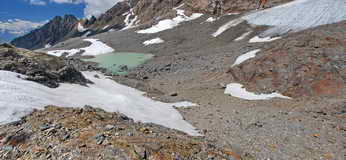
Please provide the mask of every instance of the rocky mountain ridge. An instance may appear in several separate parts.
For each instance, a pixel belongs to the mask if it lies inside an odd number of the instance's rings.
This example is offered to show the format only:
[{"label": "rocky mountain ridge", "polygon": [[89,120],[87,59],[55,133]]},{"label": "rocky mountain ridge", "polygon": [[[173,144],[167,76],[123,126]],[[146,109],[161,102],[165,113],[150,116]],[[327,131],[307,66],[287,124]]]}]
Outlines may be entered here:
[{"label": "rocky mountain ridge", "polygon": [[[84,37],[91,36],[109,31],[116,31],[136,26],[140,26],[145,27],[157,23],[161,20],[176,17],[178,13],[172,8],[180,7],[187,11],[184,13],[188,15],[194,12],[201,12],[207,14],[213,15],[218,8],[213,7],[213,4],[207,0],[198,0],[194,1],[190,0],[156,0],[152,1],[144,0],[126,0],[118,3],[99,17],[97,18],[92,16],[88,19],[83,19],[79,20],[75,17],[71,15],[67,15],[63,17],[58,16],[45,25],[24,36],[14,39],[11,43],[17,47],[29,49],[37,49],[52,46],[67,39],[77,37]],[[238,13],[251,10],[256,8],[258,2],[251,0],[242,1],[238,0],[224,0],[222,7],[222,14],[234,13]],[[275,6],[284,3],[291,1],[289,0],[275,0],[268,2],[267,7]],[[84,30],[77,30],[81,25]]]},{"label": "rocky mountain ridge", "polygon": [[21,48],[32,49],[36,49],[48,47],[57,43],[68,39],[72,37],[80,36],[83,34],[79,32],[78,32],[77,28],[78,20],[75,16],[71,15],[66,15],[62,17],[58,16],[54,17],[53,19],[46,24],[41,27],[37,29],[32,31],[26,35],[17,38],[12,41],[11,40],[11,44]]}]

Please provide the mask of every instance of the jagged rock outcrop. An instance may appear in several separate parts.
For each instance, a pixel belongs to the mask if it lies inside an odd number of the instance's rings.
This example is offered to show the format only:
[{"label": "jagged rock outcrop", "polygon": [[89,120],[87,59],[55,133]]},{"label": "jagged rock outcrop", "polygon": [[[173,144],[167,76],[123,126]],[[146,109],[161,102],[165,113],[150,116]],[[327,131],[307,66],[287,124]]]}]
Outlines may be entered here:
[{"label": "jagged rock outcrop", "polygon": [[157,160],[180,159],[213,159],[217,160],[226,159],[237,159],[246,158],[241,156],[229,148],[221,148],[201,137],[191,137],[181,132],[153,124],[147,124],[136,122],[122,114],[118,113],[109,113],[102,110],[93,108],[89,106],[80,109],[64,108],[60,108],[53,106],[49,106],[41,111],[35,111],[31,114],[14,123],[0,126],[0,159],[104,159],[117,160],[140,159]]},{"label": "jagged rock outcrop", "polygon": [[330,95],[334,95],[346,87],[346,40],[346,32],[342,32],[346,26],[345,22],[334,24],[319,27],[311,30],[293,34],[286,38],[276,41],[268,46],[254,58],[247,61],[233,68],[229,71],[237,82],[244,83],[247,89],[261,93],[277,91],[291,97],[311,96]]},{"label": "jagged rock outcrop", "polygon": [[4,45],[0,45],[0,70],[10,71],[22,74],[27,76],[26,79],[37,82],[49,87],[54,88],[58,87],[60,83],[64,82],[85,85],[88,83],[92,83],[83,76],[74,66],[69,64],[65,59],[53,56],[48,55],[43,53],[38,53],[23,49],[19,49],[7,44],[2,44]]},{"label": "jagged rock outcrop", "polygon": [[47,44],[52,45],[70,38],[83,35],[81,34],[83,33],[78,32],[77,28],[78,20],[75,16],[71,15],[66,15],[63,17],[57,16],[55,17],[50,21],[46,24],[39,28],[21,37],[15,39],[10,43],[17,47],[29,49],[35,49],[44,48]]}]

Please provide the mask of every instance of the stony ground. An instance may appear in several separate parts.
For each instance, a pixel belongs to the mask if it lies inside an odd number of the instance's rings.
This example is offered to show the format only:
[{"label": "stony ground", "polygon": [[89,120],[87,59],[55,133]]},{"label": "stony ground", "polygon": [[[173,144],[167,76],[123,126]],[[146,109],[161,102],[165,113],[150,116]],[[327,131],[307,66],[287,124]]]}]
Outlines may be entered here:
[{"label": "stony ground", "polygon": [[[151,35],[142,35],[134,33],[133,30],[96,35],[100,39],[119,51],[150,53],[157,55],[154,59],[139,67],[126,77],[113,77],[119,82],[147,91],[149,96],[165,101],[189,100],[200,105],[197,107],[180,110],[187,121],[191,123],[205,134],[207,139],[219,145],[228,145],[240,155],[257,159],[331,159],[342,160],[346,159],[346,134],[345,127],[346,105],[344,73],[345,59],[342,53],[346,53],[343,40],[345,21],[335,25],[329,25],[300,33],[286,36],[276,42],[249,44],[248,40],[265,29],[265,27],[253,27],[244,23],[229,30],[216,39],[210,35],[220,26],[238,16],[224,16],[214,23],[203,23],[209,16],[205,16],[195,21],[189,22],[174,29]],[[270,54],[269,50],[276,44],[281,44],[283,49],[295,48],[294,57],[302,61],[300,65],[306,64],[308,69],[302,70],[303,79],[320,78],[325,69],[319,70],[325,62],[317,65],[318,71],[310,69],[309,59],[300,56],[296,51],[304,51],[304,55],[311,53],[311,55],[321,52],[327,54],[332,63],[337,62],[339,67],[334,73],[338,72],[340,86],[336,88],[337,92],[325,92],[328,94],[303,94],[295,91],[293,100],[276,99],[267,101],[248,101],[224,95],[225,84],[232,82],[248,83],[244,80],[235,78],[228,71],[235,60],[239,55],[258,48],[263,49],[258,59],[253,59],[246,63],[256,68],[256,63],[262,58]],[[88,45],[80,40],[75,39],[61,44],[55,48],[73,48]],[[158,37],[167,41],[163,44],[146,47],[141,42]],[[248,30],[254,31],[247,38],[239,42],[232,41]],[[303,42],[308,39],[307,49],[299,49],[300,43],[289,43],[293,41]],[[279,86],[285,86],[279,91],[284,91],[292,87],[279,80]],[[271,69],[265,67],[255,72],[260,75]],[[256,85],[251,87],[249,82],[249,87],[258,92],[264,89]],[[311,39],[311,35],[325,36],[326,40],[322,38]],[[308,81],[291,85],[305,85]],[[338,46],[336,50],[323,49]],[[331,83],[322,84],[319,88],[326,86]],[[323,60],[323,57],[317,56],[318,60]],[[273,71],[281,69],[273,67]],[[274,59],[281,59],[277,55]],[[273,84],[269,79],[269,86]],[[328,45],[325,48],[319,45]],[[282,69],[288,66],[282,65]]]},{"label": "stony ground", "polygon": [[43,111],[36,111],[17,122],[10,124],[0,126],[0,159],[44,160],[47,159],[78,159],[82,160],[93,159],[121,160],[138,159],[164,160],[169,159],[240,159],[240,155],[229,148],[221,148],[209,142],[202,137],[191,137],[181,132],[152,124],[135,123],[133,120],[119,113],[108,113],[102,110],[86,106],[80,109],[62,108],[51,106],[47,106]]}]

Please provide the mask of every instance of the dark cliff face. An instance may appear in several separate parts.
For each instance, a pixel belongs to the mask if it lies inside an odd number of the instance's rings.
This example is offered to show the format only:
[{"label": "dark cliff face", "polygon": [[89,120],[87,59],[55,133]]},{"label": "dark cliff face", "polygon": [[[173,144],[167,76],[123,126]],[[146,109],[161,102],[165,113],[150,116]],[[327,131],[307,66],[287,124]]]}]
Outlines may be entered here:
[{"label": "dark cliff face", "polygon": [[78,20],[75,16],[71,15],[66,15],[63,17],[57,16],[55,17],[49,22],[43,26],[35,30],[34,30],[28,34],[17,38],[12,41],[11,44],[21,48],[32,49],[36,49],[46,47],[44,46],[48,44],[53,45],[64,40],[77,36],[81,36],[80,35],[76,29],[77,23],[78,25]]}]

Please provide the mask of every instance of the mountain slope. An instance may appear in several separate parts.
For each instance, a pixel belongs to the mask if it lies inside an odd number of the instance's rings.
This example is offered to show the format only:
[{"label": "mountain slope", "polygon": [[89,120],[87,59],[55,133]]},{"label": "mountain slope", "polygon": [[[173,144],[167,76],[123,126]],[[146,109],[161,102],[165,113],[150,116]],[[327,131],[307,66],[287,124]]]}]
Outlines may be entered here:
[{"label": "mountain slope", "polygon": [[[212,5],[206,0],[199,0],[195,1],[187,0],[162,0],[158,1],[138,0],[126,0],[118,3],[113,7],[99,17],[92,17],[88,19],[78,20],[74,17],[70,15],[63,17],[65,18],[58,17],[54,18],[51,22],[40,28],[24,36],[15,39],[11,43],[18,47],[32,49],[44,48],[48,44],[50,46],[67,39],[77,37],[86,37],[109,31],[114,31],[131,28],[131,27],[136,26],[144,27],[155,24],[164,19],[176,17],[178,13],[172,8],[180,7],[184,7],[188,16],[194,12],[204,12],[208,14],[213,14],[215,9],[216,8],[209,7]],[[224,14],[229,13],[247,11],[256,8],[256,3],[251,0],[240,1],[238,0],[230,0],[225,2],[223,6]],[[275,0],[268,2],[267,7],[276,6],[276,5],[290,1],[291,0]],[[76,30],[78,22],[79,26],[83,26],[83,30]]]},{"label": "mountain slope", "polygon": [[52,45],[57,43],[58,42],[63,41],[69,38],[82,35],[82,33],[78,32],[77,27],[78,20],[75,16],[71,15],[66,15],[63,17],[57,16],[54,18],[49,22],[40,28],[37,29],[33,31],[26,35],[17,38],[10,42],[14,45],[21,48],[32,49],[36,49],[45,47],[47,45]]}]

